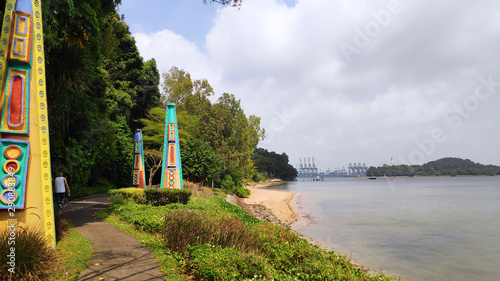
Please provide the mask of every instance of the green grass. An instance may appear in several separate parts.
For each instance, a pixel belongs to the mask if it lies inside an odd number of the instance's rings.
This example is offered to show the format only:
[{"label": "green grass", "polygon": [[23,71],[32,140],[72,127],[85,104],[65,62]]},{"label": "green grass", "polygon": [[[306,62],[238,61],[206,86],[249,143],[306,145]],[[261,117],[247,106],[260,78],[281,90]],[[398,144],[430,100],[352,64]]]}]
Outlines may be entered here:
[{"label": "green grass", "polygon": [[76,280],[80,274],[89,264],[91,256],[93,252],[90,242],[81,234],[74,229],[70,227],[56,246],[55,259],[55,266],[49,280]]},{"label": "green grass", "polygon": [[158,207],[115,200],[113,206],[105,212],[99,213],[106,221],[131,234],[149,247],[156,259],[160,262],[162,271],[167,274],[167,280],[185,280],[186,276],[194,276],[199,280],[369,280],[401,280],[382,274],[372,276],[352,266],[347,258],[332,252],[327,252],[311,245],[289,229],[266,222],[261,222],[238,207],[230,204],[220,197],[195,194],[187,205],[173,204]]}]

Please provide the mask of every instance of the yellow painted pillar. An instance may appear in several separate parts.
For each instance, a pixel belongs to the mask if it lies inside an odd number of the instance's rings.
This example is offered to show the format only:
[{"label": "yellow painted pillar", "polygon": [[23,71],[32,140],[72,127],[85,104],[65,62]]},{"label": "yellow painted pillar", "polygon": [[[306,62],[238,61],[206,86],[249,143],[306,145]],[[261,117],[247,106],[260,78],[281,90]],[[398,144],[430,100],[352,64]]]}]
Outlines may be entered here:
[{"label": "yellow painted pillar", "polygon": [[[41,7],[41,0],[7,0],[0,37],[0,111],[2,115],[0,122],[0,165],[4,168],[0,172],[4,185],[0,184],[3,194],[0,198],[0,231],[13,223],[18,227],[42,228],[50,247],[55,248],[55,232],[50,155],[49,134],[47,110],[44,49]],[[16,192],[4,191],[8,185]],[[9,200],[12,194],[16,195],[14,202]]]}]

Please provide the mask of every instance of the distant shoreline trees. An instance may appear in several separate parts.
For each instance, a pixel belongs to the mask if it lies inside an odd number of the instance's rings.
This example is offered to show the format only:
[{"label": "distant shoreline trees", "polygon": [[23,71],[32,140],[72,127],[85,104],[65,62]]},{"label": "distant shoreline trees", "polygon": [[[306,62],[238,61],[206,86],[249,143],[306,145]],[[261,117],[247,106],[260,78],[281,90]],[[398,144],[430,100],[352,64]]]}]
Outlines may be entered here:
[{"label": "distant shoreline trees", "polygon": [[373,176],[449,176],[472,175],[500,175],[500,166],[479,164],[467,159],[448,157],[426,163],[422,165],[385,165],[381,167],[369,167],[366,175]]},{"label": "distant shoreline trees", "polygon": [[279,154],[273,151],[269,151],[265,149],[261,148],[257,148],[254,153],[253,160],[254,158],[256,170],[263,175],[268,178],[277,178],[281,179],[285,181],[292,181],[296,179],[298,172],[293,166],[289,164],[289,159],[286,153]]}]

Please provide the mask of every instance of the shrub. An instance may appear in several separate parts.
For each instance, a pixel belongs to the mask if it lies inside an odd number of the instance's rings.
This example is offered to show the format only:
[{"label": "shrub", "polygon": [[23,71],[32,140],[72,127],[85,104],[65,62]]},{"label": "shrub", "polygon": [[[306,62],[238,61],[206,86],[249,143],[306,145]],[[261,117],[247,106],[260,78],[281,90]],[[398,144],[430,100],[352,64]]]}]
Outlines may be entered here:
[{"label": "shrub", "polygon": [[145,189],[145,195],[147,204],[155,206],[163,206],[169,204],[176,203],[187,204],[190,198],[191,194],[191,190],[183,189]]},{"label": "shrub", "polygon": [[252,175],[252,179],[254,182],[258,182],[265,181],[266,179],[264,175],[262,173],[255,171]]},{"label": "shrub", "polygon": [[267,264],[263,258],[249,253],[242,252],[234,248],[224,248],[220,246],[214,246],[206,244],[200,244],[199,246],[189,247],[188,254],[190,258],[188,265],[191,266],[192,273],[203,280],[242,280],[246,278],[252,279],[257,275],[261,280],[272,276],[272,268]]},{"label": "shrub", "polygon": [[[9,245],[10,230],[7,229],[0,233],[0,280],[42,280],[46,279],[53,265],[54,255],[52,251],[48,247],[44,233],[39,228],[29,228],[25,229],[17,225],[15,235],[15,244]],[[7,270],[11,267],[8,263],[10,260],[11,248],[15,248],[15,273],[13,274]]]},{"label": "shrub", "polygon": [[191,210],[189,211],[177,211],[166,216],[162,235],[167,247],[173,250],[180,252],[186,251],[188,245],[210,244],[219,245],[223,247],[234,247],[238,249],[250,249],[255,250],[260,248],[260,240],[256,231],[248,228],[236,217],[228,217],[216,218],[209,214],[204,212],[200,213]]},{"label": "shrub", "polygon": [[109,190],[108,193],[110,197],[114,200],[119,197],[122,197],[125,201],[130,200],[136,203],[141,204],[146,204],[146,198],[144,189],[143,189],[131,187],[129,188],[125,188]]},{"label": "shrub", "polygon": [[242,197],[246,197],[250,196],[251,193],[250,190],[242,186],[238,186],[235,190],[234,192],[237,196]]},{"label": "shrub", "polygon": [[189,181],[183,180],[183,188],[186,189],[190,190],[195,191],[198,189],[199,185]]},{"label": "shrub", "polygon": [[242,182],[238,179],[236,179],[227,174],[223,180],[221,182],[221,187],[234,194],[240,197],[248,197],[250,194],[250,190],[244,187]]},{"label": "shrub", "polygon": [[228,174],[226,174],[224,178],[221,182],[220,186],[224,189],[229,190],[233,189],[234,183],[231,176]]},{"label": "shrub", "polygon": [[185,181],[184,179],[183,184],[184,189],[191,190],[193,195],[194,194],[200,195],[204,197],[208,197],[214,194],[214,193],[210,188],[203,186],[187,181]]}]

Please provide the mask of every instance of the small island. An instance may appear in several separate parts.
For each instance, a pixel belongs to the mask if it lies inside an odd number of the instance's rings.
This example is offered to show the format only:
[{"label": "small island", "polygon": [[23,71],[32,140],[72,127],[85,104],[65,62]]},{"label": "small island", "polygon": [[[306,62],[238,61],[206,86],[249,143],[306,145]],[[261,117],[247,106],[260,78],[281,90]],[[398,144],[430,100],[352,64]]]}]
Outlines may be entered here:
[{"label": "small island", "polygon": [[500,166],[491,165],[485,165],[471,161],[472,160],[451,157],[447,157],[426,163],[422,165],[384,165],[381,167],[369,167],[367,174],[378,177],[379,176],[458,176],[489,176],[500,175]]}]

